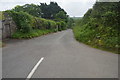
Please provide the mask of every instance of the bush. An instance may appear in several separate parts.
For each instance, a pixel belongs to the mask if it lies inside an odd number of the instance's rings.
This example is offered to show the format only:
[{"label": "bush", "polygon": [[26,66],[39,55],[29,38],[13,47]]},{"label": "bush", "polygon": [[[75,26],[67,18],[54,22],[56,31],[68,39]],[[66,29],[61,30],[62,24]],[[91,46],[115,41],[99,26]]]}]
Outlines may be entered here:
[{"label": "bush", "polygon": [[49,30],[42,30],[36,29],[28,33],[23,33],[19,31],[18,31],[13,34],[12,33],[12,38],[19,39],[28,39],[36,37],[47,34],[53,31]]},{"label": "bush", "polygon": [[66,23],[64,21],[56,22],[52,20],[49,20],[37,17],[34,17],[25,12],[17,12],[9,10],[4,12],[7,13],[12,17],[15,22],[17,26],[17,30],[14,34],[13,32],[12,38],[21,38],[19,39],[24,38],[30,38],[40,36],[44,34],[51,33],[49,32],[54,32],[58,31],[57,26],[59,27],[59,30],[63,30],[66,29]]},{"label": "bush", "polygon": [[59,21],[61,22],[57,22],[58,29],[59,31],[67,29],[67,26],[65,22],[63,21]]},{"label": "bush", "polygon": [[0,11],[0,20],[2,20],[2,11]]},{"label": "bush", "polygon": [[[76,39],[81,42],[91,45],[91,46],[106,50],[112,51],[116,53],[120,53],[120,52],[117,51],[120,49],[120,37],[117,36],[120,36],[120,32],[119,30],[120,26],[118,21],[118,17],[119,15],[117,11],[115,11],[118,4],[119,3],[96,3],[93,8],[94,9],[88,10],[88,11],[84,16],[82,19],[83,20],[76,21],[81,23],[76,23],[76,27],[73,28],[73,31]],[[115,5],[113,6],[110,5]]]},{"label": "bush", "polygon": [[63,30],[67,29],[66,23],[63,21],[60,22],[61,26],[62,31]]},{"label": "bush", "polygon": [[17,26],[17,30],[24,33],[27,33],[32,31],[32,29],[48,29],[55,30],[57,26],[56,22],[51,20],[47,20],[42,18],[36,17],[34,17],[25,12],[17,12],[9,10],[8,10],[4,12],[8,13],[11,17],[12,17],[15,22]]},{"label": "bush", "polygon": [[57,22],[58,31],[59,31],[63,30],[61,28],[61,23],[59,22]]},{"label": "bush", "polygon": [[12,17],[15,22],[17,26],[17,30],[21,32],[26,33],[30,32],[32,28],[32,23],[31,25],[32,20],[32,16],[25,12],[20,12],[8,11],[4,11],[7,12],[11,17],[12,15]]},{"label": "bush", "polygon": [[41,18],[35,17],[34,19],[33,26],[38,29],[49,29],[53,30],[56,29],[57,26],[55,21],[49,20],[48,20]]}]

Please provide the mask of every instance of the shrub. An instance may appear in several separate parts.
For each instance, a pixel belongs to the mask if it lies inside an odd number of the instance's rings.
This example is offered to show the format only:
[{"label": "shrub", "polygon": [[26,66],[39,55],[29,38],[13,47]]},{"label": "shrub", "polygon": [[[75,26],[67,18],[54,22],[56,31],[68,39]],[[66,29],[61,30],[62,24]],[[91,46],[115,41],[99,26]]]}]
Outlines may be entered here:
[{"label": "shrub", "polygon": [[63,30],[67,29],[65,28],[67,27],[65,22],[63,21],[60,22],[61,26],[61,29]]},{"label": "shrub", "polygon": [[11,17],[12,15],[12,17],[15,22],[17,26],[17,30],[24,33],[30,32],[32,28],[32,23],[31,25],[32,20],[32,16],[25,12],[20,12],[8,11],[4,11],[10,14]]},{"label": "shrub", "polygon": [[17,12],[9,10],[5,11],[7,13],[11,16],[12,16],[12,17],[15,22],[17,26],[17,30],[21,32],[26,33],[30,32],[31,30],[35,28],[36,29],[53,29],[51,30],[56,29],[56,25],[57,26],[55,21],[45,19],[37,17],[34,17],[25,12]]},{"label": "shrub", "polygon": [[25,33],[18,31],[12,34],[12,38],[21,39],[28,39],[36,37],[47,34],[51,32],[51,30],[42,30],[36,29],[34,30],[29,33]]},{"label": "shrub", "polygon": [[15,22],[17,26],[17,30],[14,34],[13,32],[12,38],[21,38],[19,39],[24,38],[30,38],[40,36],[44,34],[51,33],[49,32],[54,32],[58,31],[57,28],[58,25],[59,30],[63,30],[66,29],[66,23],[64,21],[56,22],[52,20],[49,20],[37,17],[34,17],[29,14],[25,12],[20,12],[22,11],[18,12],[17,12],[9,10],[4,12],[7,13],[12,17]]},{"label": "shrub", "polygon": [[61,28],[61,23],[59,22],[57,22],[58,31],[59,31],[63,30]]},{"label": "shrub", "polygon": [[33,23],[35,28],[40,29],[56,29],[56,25],[57,26],[55,21],[49,20],[48,20],[41,18],[36,17],[35,16],[34,21]]},{"label": "shrub", "polygon": [[[79,20],[80,21],[76,21],[81,23],[76,23],[76,27],[73,28],[73,31],[76,39],[81,42],[91,45],[94,47],[95,47],[106,50],[112,51],[118,53],[120,53],[120,52],[117,51],[120,49],[120,37],[117,36],[120,36],[120,32],[119,30],[120,26],[118,21],[119,15],[117,11],[116,10],[116,6],[117,8],[119,4],[117,3],[96,3],[93,8],[92,10],[88,10],[88,11],[84,16],[81,21]],[[110,5],[115,5],[113,6]]]},{"label": "shrub", "polygon": [[59,31],[67,29],[67,24],[63,21],[59,21],[61,22],[57,22],[58,29]]}]

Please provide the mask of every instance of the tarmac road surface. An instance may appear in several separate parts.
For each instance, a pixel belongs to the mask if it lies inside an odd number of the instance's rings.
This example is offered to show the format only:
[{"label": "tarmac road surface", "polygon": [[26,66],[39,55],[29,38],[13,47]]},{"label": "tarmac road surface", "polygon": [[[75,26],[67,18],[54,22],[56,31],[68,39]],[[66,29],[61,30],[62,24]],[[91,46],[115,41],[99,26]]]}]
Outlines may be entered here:
[{"label": "tarmac road surface", "polygon": [[[75,40],[71,29],[70,29],[68,30],[67,30],[39,37],[27,40],[9,40],[6,45],[7,46],[3,48],[2,58],[3,62],[3,78],[27,78],[31,73],[31,78],[118,78],[118,55],[116,54],[100,50],[90,47],[82,43],[80,43]],[[34,70],[33,72],[32,74],[32,70]],[[40,64],[39,62],[40,60]],[[37,64],[38,62],[38,66]],[[36,65],[36,69],[35,67]]]}]

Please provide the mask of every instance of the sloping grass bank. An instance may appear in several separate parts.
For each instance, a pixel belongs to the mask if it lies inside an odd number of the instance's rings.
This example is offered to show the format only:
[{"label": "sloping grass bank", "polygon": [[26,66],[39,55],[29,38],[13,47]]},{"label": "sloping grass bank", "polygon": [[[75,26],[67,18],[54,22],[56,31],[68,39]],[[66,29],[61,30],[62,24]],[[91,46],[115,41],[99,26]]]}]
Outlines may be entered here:
[{"label": "sloping grass bank", "polygon": [[[109,51],[117,54],[120,54],[120,51],[118,43],[118,37],[110,37],[112,38],[108,37],[104,38],[103,36],[103,39],[96,38],[95,34],[98,33],[97,31],[93,30],[88,30],[84,31],[83,28],[79,27],[80,26],[75,26],[73,29],[74,36],[76,40],[90,46],[94,48],[100,49],[105,51]],[[108,42],[110,39],[112,44],[109,43],[111,42]],[[113,46],[113,43],[117,45]]]},{"label": "sloping grass bank", "polygon": [[118,22],[120,18],[118,17],[120,17],[120,13],[118,12],[118,8],[115,7],[120,7],[120,3],[115,3],[113,2],[109,3],[96,2],[96,4],[94,5],[92,9],[89,9],[82,19],[77,21],[76,24],[76,25],[73,29],[74,34],[77,41],[82,42],[93,47],[98,48],[104,50],[110,51],[115,53],[120,54],[120,40],[119,42],[120,38],[120,23]]}]

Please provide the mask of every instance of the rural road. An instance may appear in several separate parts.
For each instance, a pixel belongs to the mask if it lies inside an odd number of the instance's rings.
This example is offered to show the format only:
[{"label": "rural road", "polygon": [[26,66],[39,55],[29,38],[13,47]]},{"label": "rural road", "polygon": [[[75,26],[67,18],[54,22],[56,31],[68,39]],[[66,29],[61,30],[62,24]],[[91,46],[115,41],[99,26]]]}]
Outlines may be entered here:
[{"label": "rural road", "polygon": [[61,31],[61,32],[54,33],[36,38],[27,40],[10,40],[3,49],[2,59],[3,61],[3,78],[27,78],[31,71],[41,58],[45,57],[44,58],[34,72],[34,74],[30,77],[35,78],[118,78],[118,56],[119,55],[108,52],[96,49],[83,44],[76,41],[73,36],[72,30],[68,29],[70,30]]}]

